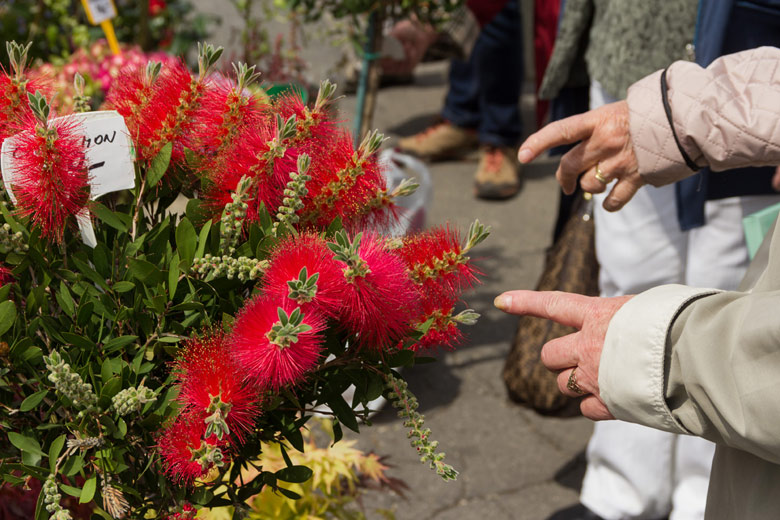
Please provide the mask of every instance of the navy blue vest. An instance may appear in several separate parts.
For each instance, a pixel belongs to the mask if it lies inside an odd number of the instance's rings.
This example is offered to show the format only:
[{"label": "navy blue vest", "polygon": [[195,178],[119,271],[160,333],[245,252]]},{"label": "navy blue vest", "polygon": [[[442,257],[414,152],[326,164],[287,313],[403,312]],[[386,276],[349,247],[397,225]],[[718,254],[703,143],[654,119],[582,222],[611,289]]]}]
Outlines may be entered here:
[{"label": "navy blue vest", "polygon": [[[765,45],[780,47],[780,0],[701,0],[694,40],[696,63],[705,67],[720,56]],[[682,231],[705,225],[704,207],[706,200],[714,200],[728,197],[776,193],[770,186],[775,167],[745,168],[712,173],[707,167],[691,177],[676,184],[678,220]]]}]

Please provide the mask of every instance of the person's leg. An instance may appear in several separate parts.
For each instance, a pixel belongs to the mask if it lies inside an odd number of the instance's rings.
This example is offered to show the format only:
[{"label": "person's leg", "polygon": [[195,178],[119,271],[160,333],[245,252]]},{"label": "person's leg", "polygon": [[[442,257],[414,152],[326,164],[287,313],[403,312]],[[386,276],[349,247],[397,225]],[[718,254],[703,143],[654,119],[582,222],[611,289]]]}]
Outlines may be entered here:
[{"label": "person's leg", "polygon": [[475,44],[469,60],[452,59],[448,76],[449,86],[441,114],[442,118],[459,127],[477,129],[480,123],[481,116],[479,106],[480,78],[476,72],[477,68],[476,57],[480,55],[480,50],[482,46],[484,28]]},{"label": "person's leg", "polygon": [[668,520],[699,520],[704,517],[709,479],[715,447],[714,443],[698,437],[678,435],[675,450],[672,499],[672,511]]},{"label": "person's leg", "polygon": [[516,147],[523,132],[519,104],[523,78],[522,42],[520,12],[517,0],[508,0],[504,7],[482,30],[471,56],[477,83],[478,109],[480,117],[478,123],[478,135],[480,143],[497,147]]},{"label": "person's leg", "polygon": [[521,24],[518,0],[508,0],[503,8],[482,30],[480,35],[479,48],[475,48],[472,58],[475,64],[474,71],[479,84],[478,99],[480,118],[478,126],[478,138],[481,146],[479,163],[475,177],[475,192],[478,197],[488,199],[504,199],[515,195],[522,187],[519,164],[516,158],[516,147],[521,136],[522,126],[519,105],[523,76]]},{"label": "person's leg", "polygon": [[580,500],[583,505],[601,517],[608,520],[641,519],[655,520],[663,517],[670,511],[668,502],[671,491],[672,476],[669,472],[673,465],[674,447],[674,435],[638,425],[621,421],[597,422],[587,450],[588,466],[583,482]]}]

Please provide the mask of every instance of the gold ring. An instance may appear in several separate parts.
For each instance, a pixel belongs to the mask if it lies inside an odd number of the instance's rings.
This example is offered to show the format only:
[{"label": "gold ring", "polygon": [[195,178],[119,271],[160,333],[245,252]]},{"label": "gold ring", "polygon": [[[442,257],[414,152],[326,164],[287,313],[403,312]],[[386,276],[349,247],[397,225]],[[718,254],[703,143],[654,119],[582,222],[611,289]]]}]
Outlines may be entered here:
[{"label": "gold ring", "polygon": [[567,388],[572,391],[576,393],[581,395],[585,393],[578,385],[576,379],[576,371],[577,367],[575,367],[570,374],[567,384]]},{"label": "gold ring", "polygon": [[598,181],[605,185],[609,184],[610,181],[606,179],[603,175],[598,162],[597,162],[596,166],[596,170],[595,177]]}]

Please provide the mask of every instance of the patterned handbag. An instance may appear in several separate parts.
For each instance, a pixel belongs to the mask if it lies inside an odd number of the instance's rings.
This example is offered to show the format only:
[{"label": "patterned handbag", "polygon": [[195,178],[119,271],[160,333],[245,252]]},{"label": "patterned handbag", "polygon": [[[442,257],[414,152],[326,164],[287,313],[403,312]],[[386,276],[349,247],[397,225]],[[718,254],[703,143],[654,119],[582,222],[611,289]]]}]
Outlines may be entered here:
[{"label": "patterned handbag", "polygon": [[[547,370],[541,362],[540,357],[542,346],[550,340],[575,332],[574,328],[563,326],[549,320],[521,315],[511,349],[505,361],[503,376],[510,399],[544,414],[566,414],[576,408],[577,400],[565,396],[558,390],[556,374]],[[598,296],[598,265],[595,254],[594,235],[594,224],[592,216],[592,200],[589,192],[576,199],[570,216],[557,240],[547,251],[544,269],[535,290],[542,291],[564,291],[593,296]]]}]

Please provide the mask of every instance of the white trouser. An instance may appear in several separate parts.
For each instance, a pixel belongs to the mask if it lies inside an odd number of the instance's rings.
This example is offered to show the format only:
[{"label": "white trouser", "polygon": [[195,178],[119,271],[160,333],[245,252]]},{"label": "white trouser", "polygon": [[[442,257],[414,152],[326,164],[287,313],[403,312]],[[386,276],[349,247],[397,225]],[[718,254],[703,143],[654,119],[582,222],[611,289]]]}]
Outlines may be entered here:
[{"label": "white trouser", "polygon": [[[601,268],[599,282],[602,296],[633,294],[661,284],[680,283],[693,286],[736,289],[749,263],[741,222],[743,217],[779,201],[779,196],[757,196],[708,201],[705,207],[706,225],[686,232],[679,231],[674,186],[656,188],[645,185],[623,209],[615,213],[607,213],[601,205],[606,194],[594,196],[594,215],[596,230],[596,252]],[[583,504],[599,515],[609,520],[638,519],[656,519],[669,515],[670,520],[699,520],[703,518],[714,445],[704,439],[673,434],[619,421],[596,423],[587,451],[588,464],[580,499]],[[591,89],[591,109],[611,101],[595,82]]]}]

